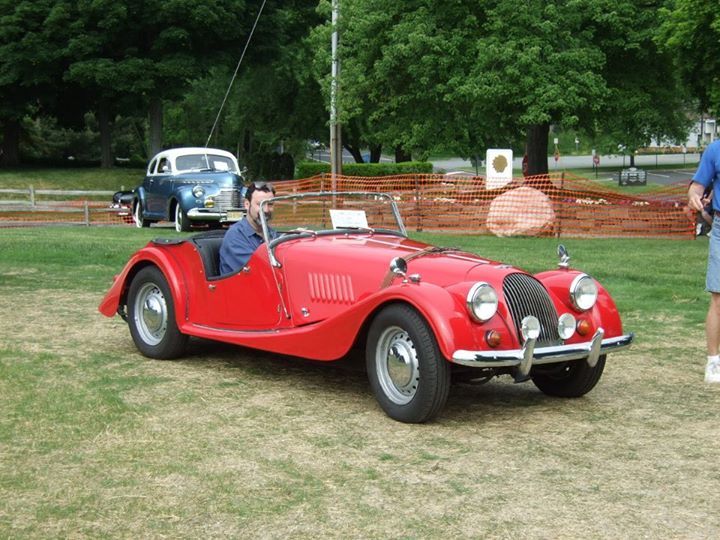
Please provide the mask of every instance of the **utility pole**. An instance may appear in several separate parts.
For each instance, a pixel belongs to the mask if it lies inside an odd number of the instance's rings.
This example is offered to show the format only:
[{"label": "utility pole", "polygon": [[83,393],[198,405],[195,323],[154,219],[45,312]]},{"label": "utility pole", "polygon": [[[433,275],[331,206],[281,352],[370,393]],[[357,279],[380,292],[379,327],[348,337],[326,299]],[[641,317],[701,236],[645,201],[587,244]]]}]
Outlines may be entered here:
[{"label": "utility pole", "polygon": [[342,174],[342,157],[341,126],[338,121],[337,107],[338,84],[340,68],[340,63],[337,50],[338,38],[339,0],[332,0],[332,33],[331,44],[332,48],[331,83],[330,114],[330,151],[331,173],[332,190],[337,191],[337,181],[336,176]]}]

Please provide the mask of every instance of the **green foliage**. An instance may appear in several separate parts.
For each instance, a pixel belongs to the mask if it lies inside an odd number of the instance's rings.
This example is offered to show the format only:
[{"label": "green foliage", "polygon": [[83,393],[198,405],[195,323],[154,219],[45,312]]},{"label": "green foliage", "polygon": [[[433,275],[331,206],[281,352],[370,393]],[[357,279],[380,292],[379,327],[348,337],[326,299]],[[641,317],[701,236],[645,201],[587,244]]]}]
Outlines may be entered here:
[{"label": "green foliage", "polygon": [[[307,0],[293,0],[277,5],[270,4],[266,7],[212,137],[211,145],[232,150],[249,170],[252,177],[287,177],[292,175],[292,165],[288,174],[286,164],[290,156],[303,158],[307,139],[320,137],[326,133],[326,115],[318,84],[313,77],[309,67],[313,51],[306,38],[311,28],[320,22],[314,2]],[[226,62],[218,65],[208,64],[208,75],[194,77],[181,100],[166,105],[166,143],[171,146],[192,145],[204,145],[222,102],[236,64]]]},{"label": "green foliage", "polygon": [[[342,174],[348,176],[372,177],[381,176],[388,176],[417,173],[422,174],[428,174],[432,173],[432,162],[415,162],[387,163],[349,163],[343,164]],[[329,174],[331,171],[330,165],[326,163],[311,161],[299,162],[296,166],[295,178],[301,179],[307,178],[321,174]]]},{"label": "green foliage", "polygon": [[671,53],[675,60],[675,67],[692,90],[695,98],[697,98],[700,111],[709,111],[720,115],[720,14],[715,3],[702,0],[676,0],[667,7],[660,10],[661,27],[655,39],[663,48]]}]

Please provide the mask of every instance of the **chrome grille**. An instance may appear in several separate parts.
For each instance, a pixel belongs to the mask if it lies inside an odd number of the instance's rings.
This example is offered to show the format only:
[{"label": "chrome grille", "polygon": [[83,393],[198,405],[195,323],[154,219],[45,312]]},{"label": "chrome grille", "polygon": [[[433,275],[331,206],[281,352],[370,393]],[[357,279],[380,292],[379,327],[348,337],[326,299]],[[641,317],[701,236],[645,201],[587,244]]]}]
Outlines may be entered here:
[{"label": "chrome grille", "polygon": [[240,208],[240,195],[238,190],[233,188],[222,188],[215,198],[215,208],[221,211],[233,208]]},{"label": "chrome grille", "polygon": [[537,344],[548,345],[555,345],[561,342],[557,328],[558,316],[553,303],[544,287],[538,280],[527,274],[515,273],[507,275],[503,282],[503,292],[520,340],[522,341],[521,328],[521,322],[527,315],[533,315],[540,321],[541,331]]}]

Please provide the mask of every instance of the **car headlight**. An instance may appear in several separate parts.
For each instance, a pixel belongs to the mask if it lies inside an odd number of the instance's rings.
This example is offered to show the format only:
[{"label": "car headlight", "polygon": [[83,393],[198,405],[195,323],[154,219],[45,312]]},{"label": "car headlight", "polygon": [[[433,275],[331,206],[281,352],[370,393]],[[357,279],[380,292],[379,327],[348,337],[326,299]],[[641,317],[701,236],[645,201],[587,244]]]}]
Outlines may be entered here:
[{"label": "car headlight", "polygon": [[484,282],[478,282],[472,286],[467,296],[467,308],[472,318],[479,322],[485,322],[494,316],[497,310],[498,304],[498,297],[496,292],[492,286]]},{"label": "car headlight", "polygon": [[570,287],[570,298],[573,305],[578,311],[586,311],[592,308],[596,303],[598,292],[597,286],[594,280],[589,276],[585,274],[579,274],[573,281]]},{"label": "car headlight", "polygon": [[197,198],[201,198],[205,193],[205,189],[200,185],[197,185],[193,187],[192,191],[193,195]]}]

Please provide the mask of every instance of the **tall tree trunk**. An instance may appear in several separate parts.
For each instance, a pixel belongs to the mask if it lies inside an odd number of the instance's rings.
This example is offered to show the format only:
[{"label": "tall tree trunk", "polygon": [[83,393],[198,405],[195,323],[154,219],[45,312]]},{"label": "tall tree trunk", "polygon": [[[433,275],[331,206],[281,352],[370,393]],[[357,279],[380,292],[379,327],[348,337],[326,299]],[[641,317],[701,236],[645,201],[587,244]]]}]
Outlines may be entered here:
[{"label": "tall tree trunk", "polygon": [[399,145],[395,147],[395,163],[406,162],[411,161],[411,154],[405,150],[402,146]]},{"label": "tall tree trunk", "polygon": [[163,122],[163,107],[162,100],[156,96],[150,99],[149,110],[149,128],[150,157],[151,157],[158,153],[162,148]]},{"label": "tall tree trunk", "polygon": [[2,144],[0,147],[0,165],[5,166],[16,166],[20,164],[19,153],[19,145],[21,130],[20,119],[8,119],[3,122],[3,133]]},{"label": "tall tree trunk", "polygon": [[110,116],[107,105],[101,103],[98,108],[98,121],[100,133],[101,153],[101,168],[111,168],[113,164],[111,145],[112,139],[112,132]]},{"label": "tall tree trunk", "polygon": [[381,158],[382,144],[369,144],[370,152],[370,163],[379,163]]},{"label": "tall tree trunk", "polygon": [[635,152],[630,152],[629,156],[630,158],[630,162],[629,167],[635,167]]},{"label": "tall tree trunk", "polygon": [[350,152],[354,159],[356,163],[364,163],[364,160],[360,150],[357,146],[352,145],[343,143],[343,147]]},{"label": "tall tree trunk", "polygon": [[548,159],[547,154],[549,131],[549,123],[537,124],[528,126],[526,139],[528,159],[528,176],[541,175],[548,174]]}]

